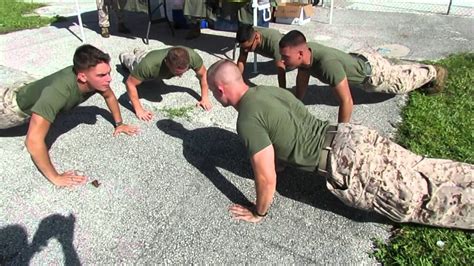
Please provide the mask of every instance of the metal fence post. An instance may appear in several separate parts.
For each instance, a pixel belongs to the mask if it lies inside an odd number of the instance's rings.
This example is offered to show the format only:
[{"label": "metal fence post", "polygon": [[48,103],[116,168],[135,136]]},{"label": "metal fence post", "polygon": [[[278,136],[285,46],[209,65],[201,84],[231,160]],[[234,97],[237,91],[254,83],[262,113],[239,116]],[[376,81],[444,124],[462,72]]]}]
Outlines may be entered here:
[{"label": "metal fence post", "polygon": [[452,0],[449,1],[448,9],[446,15],[449,15],[452,3]]}]

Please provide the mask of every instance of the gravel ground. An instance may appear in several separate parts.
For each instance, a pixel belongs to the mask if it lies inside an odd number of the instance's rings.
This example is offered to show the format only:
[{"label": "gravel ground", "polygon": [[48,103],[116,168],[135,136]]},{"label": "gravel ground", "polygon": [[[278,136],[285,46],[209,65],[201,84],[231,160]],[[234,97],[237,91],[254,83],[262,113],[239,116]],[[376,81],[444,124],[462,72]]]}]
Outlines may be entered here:
[{"label": "gravel ground", "polygon": [[[78,264],[213,263],[330,264],[376,264],[368,255],[371,249],[372,238],[386,238],[390,223],[385,218],[346,207],[327,191],[323,180],[313,175],[295,170],[287,170],[280,175],[276,195],[269,217],[261,225],[248,224],[231,220],[226,208],[233,202],[243,203],[255,200],[251,168],[235,132],[236,112],[231,108],[223,108],[213,99],[214,108],[209,113],[194,107],[189,113],[189,117],[169,119],[163,109],[194,106],[199,92],[198,80],[189,72],[182,77],[165,81],[166,87],[151,83],[143,87],[144,105],[156,112],[153,121],[148,123],[138,121],[124,100],[124,73],[119,66],[118,53],[138,47],[147,47],[142,41],[146,28],[146,16],[128,13],[127,19],[134,36],[117,36],[112,27],[112,38],[104,39],[98,34],[97,19],[89,2],[83,16],[87,41],[109,53],[112,57],[113,87],[122,104],[121,109],[125,121],[140,126],[141,134],[135,137],[122,136],[112,137],[111,118],[104,102],[99,96],[94,96],[70,113],[59,116],[48,136],[52,161],[60,171],[75,169],[102,183],[98,188],[88,185],[74,190],[53,188],[38,172],[24,147],[25,127],[0,131],[1,158],[0,221],[0,264]],[[328,25],[325,9],[318,9],[312,22],[304,26],[270,25],[283,31],[299,28],[311,39],[347,51],[368,47],[395,47],[389,44],[404,46],[404,59],[437,59],[456,52],[473,50],[472,19],[450,17],[337,10],[334,25]],[[0,79],[3,85],[8,85],[28,75],[39,78],[71,64],[75,48],[81,44],[79,30],[72,16],[66,21],[52,26],[0,35]],[[178,43],[195,48],[208,66],[220,58],[232,58],[233,33],[205,30],[202,37],[191,42],[184,41],[185,32],[179,31],[173,39],[165,24],[153,25],[149,49],[155,49]],[[368,94],[354,88],[355,105],[353,120],[375,128],[385,135],[392,134],[406,97]],[[311,78],[309,93],[304,100],[311,112],[321,119],[337,120],[337,107],[331,91]],[[267,59],[259,58],[259,75],[247,72],[252,83],[277,85],[276,75]],[[59,1],[47,10],[57,14],[71,14],[70,5],[66,11],[64,1]],[[296,73],[291,71],[287,76],[289,85],[293,86]],[[394,50],[384,49],[387,55],[398,53]]]}]

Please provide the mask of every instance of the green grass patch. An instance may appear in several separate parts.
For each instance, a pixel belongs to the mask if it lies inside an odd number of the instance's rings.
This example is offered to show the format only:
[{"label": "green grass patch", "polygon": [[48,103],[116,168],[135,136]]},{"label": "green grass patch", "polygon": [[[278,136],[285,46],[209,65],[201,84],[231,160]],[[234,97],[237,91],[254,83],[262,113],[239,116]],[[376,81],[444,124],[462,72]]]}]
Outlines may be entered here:
[{"label": "green grass patch", "polygon": [[47,17],[41,17],[32,13],[36,9],[45,6],[44,4],[34,3],[30,3],[19,0],[0,0],[0,34],[3,34],[19,30],[41,27],[63,19],[60,17],[55,17],[51,18]]},{"label": "green grass patch", "polygon": [[163,111],[168,118],[172,119],[176,117],[186,118],[186,119],[190,117],[189,113],[195,108],[192,106],[187,106],[189,107],[171,108],[164,108],[160,110]]},{"label": "green grass patch", "polygon": [[[436,63],[447,67],[449,74],[444,93],[432,96],[428,96],[416,91],[410,94],[407,105],[402,112],[403,121],[399,126],[397,142],[414,152],[431,157],[451,159],[474,164],[474,53],[453,55]],[[395,229],[389,242],[375,241],[376,250],[372,255],[381,263],[388,265],[471,265],[474,260],[474,242],[472,233],[460,230],[454,230],[411,225],[400,225]],[[436,245],[440,240],[444,245]]]}]

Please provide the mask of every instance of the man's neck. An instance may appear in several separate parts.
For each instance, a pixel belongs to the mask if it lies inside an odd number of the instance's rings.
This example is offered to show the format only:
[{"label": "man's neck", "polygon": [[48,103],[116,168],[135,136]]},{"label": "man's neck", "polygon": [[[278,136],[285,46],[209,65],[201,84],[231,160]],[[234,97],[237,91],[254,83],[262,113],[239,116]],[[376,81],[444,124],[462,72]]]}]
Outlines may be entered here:
[{"label": "man's neck", "polygon": [[258,35],[257,46],[260,47],[262,40],[262,36],[260,32],[256,31],[257,37]]},{"label": "man's neck", "polygon": [[245,84],[245,83],[241,86],[243,87],[242,90],[240,90],[236,96],[237,100],[236,102],[231,105],[234,107],[238,112],[238,110],[240,103],[241,99],[242,99],[249,89],[248,85]]},{"label": "man's neck", "polygon": [[78,85],[79,89],[79,92],[80,90],[81,94],[84,94],[94,91],[94,89],[90,88],[88,84],[87,83],[79,82],[81,81],[76,81]]},{"label": "man's neck", "polygon": [[303,58],[302,67],[305,68],[310,68],[312,65],[312,53],[311,48],[307,47],[303,52]]}]

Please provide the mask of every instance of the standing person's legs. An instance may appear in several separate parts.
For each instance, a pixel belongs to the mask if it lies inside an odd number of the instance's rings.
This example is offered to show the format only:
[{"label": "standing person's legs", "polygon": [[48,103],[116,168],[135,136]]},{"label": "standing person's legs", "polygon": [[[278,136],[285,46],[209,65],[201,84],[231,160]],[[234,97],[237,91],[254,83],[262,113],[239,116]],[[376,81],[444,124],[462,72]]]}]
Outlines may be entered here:
[{"label": "standing person's legs", "polygon": [[118,31],[121,33],[127,34],[131,32],[130,31],[125,25],[124,12],[123,10],[125,6],[125,2],[122,0],[111,0],[111,5],[117,17],[118,23]]},{"label": "standing person's legs", "polygon": [[437,73],[440,68],[430,65],[416,63],[402,64],[394,64],[375,51],[373,52],[361,52],[360,54],[366,58],[372,69],[372,73],[370,78],[363,87],[366,90],[370,92],[379,92],[395,94],[404,94],[419,88],[426,84],[437,79],[437,74],[443,82],[446,77],[445,68],[439,71],[444,73]]},{"label": "standing person's legs", "polygon": [[17,104],[16,99],[16,92],[25,84],[21,84],[21,86],[17,86],[7,87],[0,84],[0,129],[4,129],[13,127],[18,126],[24,124],[28,122],[29,116],[21,111]]},{"label": "standing person's legs", "polygon": [[98,15],[99,26],[101,30],[101,36],[105,38],[111,37],[110,36],[109,29],[110,25],[109,18],[109,12],[108,7],[107,0],[96,0]]},{"label": "standing person's legs", "polygon": [[190,28],[185,38],[188,39],[193,39],[198,37],[201,35],[200,24],[200,18],[207,18],[208,14],[210,10],[209,4],[214,1],[196,0],[184,0],[183,13],[186,18],[188,24]]},{"label": "standing person's legs", "polygon": [[375,131],[362,126],[347,124],[339,124],[337,132],[333,142],[330,156],[329,169],[331,176],[328,180],[327,186],[330,191],[346,204],[353,207],[366,210],[373,210],[397,222],[410,222],[445,227],[451,227],[469,229],[474,229],[474,214],[472,210],[474,202],[474,191],[473,187],[474,173],[474,165],[446,160],[424,158],[405,149],[387,138],[381,136]]}]

